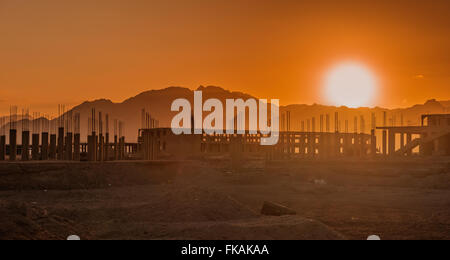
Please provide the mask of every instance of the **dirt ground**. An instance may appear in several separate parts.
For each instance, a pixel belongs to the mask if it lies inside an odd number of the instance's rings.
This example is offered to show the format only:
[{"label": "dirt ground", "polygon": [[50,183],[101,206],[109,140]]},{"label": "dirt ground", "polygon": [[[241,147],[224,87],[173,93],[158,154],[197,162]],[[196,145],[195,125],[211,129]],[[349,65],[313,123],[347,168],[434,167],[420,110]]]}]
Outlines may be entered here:
[{"label": "dirt ground", "polygon": [[[138,162],[76,163],[46,162],[14,163],[0,163],[0,239],[65,239],[70,235],[77,235],[84,239],[197,239],[201,240],[220,239],[241,240],[250,239],[274,240],[297,239],[365,239],[370,235],[378,235],[383,239],[450,239],[450,160],[368,161],[336,161],[332,162],[308,161],[269,163],[249,160],[238,170],[230,170],[228,162],[222,157],[198,162]],[[279,203],[296,211],[297,216],[267,217],[260,214],[264,201]]]}]

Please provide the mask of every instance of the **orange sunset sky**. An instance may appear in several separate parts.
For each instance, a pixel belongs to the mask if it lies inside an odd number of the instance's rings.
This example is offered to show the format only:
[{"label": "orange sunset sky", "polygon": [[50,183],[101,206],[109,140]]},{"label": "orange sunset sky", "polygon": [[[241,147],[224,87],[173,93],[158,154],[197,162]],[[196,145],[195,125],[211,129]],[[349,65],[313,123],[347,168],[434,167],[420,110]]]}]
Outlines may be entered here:
[{"label": "orange sunset sky", "polygon": [[360,1],[216,0],[32,0],[0,0],[0,114],[9,111],[9,105],[28,106],[32,111],[55,112],[58,103],[76,105],[86,100],[105,98],[120,102],[143,91],[171,86],[183,86],[193,89],[201,85],[216,85],[227,89],[246,92],[262,98],[279,98],[282,105],[296,103],[330,103],[322,95],[324,75],[336,64],[347,61],[355,61],[370,69],[377,79],[379,94],[373,105],[388,107],[405,107],[434,98],[441,100],[450,99],[450,4],[449,0],[417,1]]}]

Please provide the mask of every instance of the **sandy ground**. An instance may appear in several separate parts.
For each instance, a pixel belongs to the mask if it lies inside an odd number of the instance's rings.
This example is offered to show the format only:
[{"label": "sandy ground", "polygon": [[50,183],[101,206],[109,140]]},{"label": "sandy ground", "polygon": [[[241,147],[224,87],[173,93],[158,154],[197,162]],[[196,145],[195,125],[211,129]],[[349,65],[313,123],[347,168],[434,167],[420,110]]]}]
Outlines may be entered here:
[{"label": "sandy ground", "polygon": [[[247,161],[240,170],[231,171],[223,157],[201,162],[143,162],[77,163],[0,163],[0,239],[65,239],[74,233],[84,239],[229,239],[233,240],[250,239],[365,239],[370,235],[377,234],[383,239],[450,239],[450,160],[385,162],[357,161],[272,163],[267,165],[259,161]],[[297,216],[272,217],[261,216],[260,211],[265,200],[281,204],[297,211]]]}]

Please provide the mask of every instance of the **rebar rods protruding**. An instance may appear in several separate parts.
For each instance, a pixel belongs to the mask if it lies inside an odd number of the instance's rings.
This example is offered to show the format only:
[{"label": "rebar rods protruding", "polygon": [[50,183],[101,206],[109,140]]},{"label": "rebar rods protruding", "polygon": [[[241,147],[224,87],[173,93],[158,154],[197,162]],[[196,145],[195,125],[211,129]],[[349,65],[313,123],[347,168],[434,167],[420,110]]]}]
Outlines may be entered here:
[{"label": "rebar rods protruding", "polygon": [[92,108],[91,112],[90,125],[90,130],[91,134],[88,138],[88,160],[91,161],[97,161],[97,147],[98,142],[96,132],[96,113],[95,108]]},{"label": "rebar rods protruding", "polygon": [[81,118],[80,113],[76,113],[74,119],[74,143],[73,160],[76,161],[80,161],[81,157],[81,146],[80,148],[81,143],[80,126]]},{"label": "rebar rods protruding", "polygon": [[64,158],[68,161],[73,160],[73,112],[72,110],[66,113],[65,122],[65,127],[66,131],[65,140]]},{"label": "rebar rods protruding", "polygon": [[65,106],[61,105],[59,105],[58,108],[58,130],[57,153],[57,158],[58,160],[62,160],[65,158],[64,155],[64,141],[65,131],[64,127],[65,117]]},{"label": "rebar rods protruding", "polygon": [[119,155],[118,148],[118,121],[116,118],[114,121],[114,160],[117,160]]},{"label": "rebar rods protruding", "polygon": [[125,124],[121,121],[119,121],[119,143],[118,156],[118,160],[123,160],[124,158],[125,143],[125,139],[123,135],[124,125]]},{"label": "rebar rods protruding", "polygon": [[39,152],[40,144],[40,135],[39,135],[41,128],[41,124],[40,113],[36,112],[34,112],[33,115],[33,125],[32,144],[32,160],[40,160],[40,150]]},{"label": "rebar rods protruding", "polygon": [[[96,108],[92,108],[92,116],[88,118],[88,140],[87,144],[81,142],[81,115],[79,111],[73,110],[66,111],[65,105],[58,105],[58,116],[53,117],[48,114],[43,114],[34,111],[30,117],[29,109],[21,109],[21,114],[18,121],[17,106],[10,106],[10,117],[0,117],[0,160],[9,160],[14,161],[18,159],[23,161],[34,160],[73,160],[78,161],[87,159],[90,161],[107,161],[112,159],[121,160],[128,158],[128,153],[136,153],[138,150],[138,144],[127,144],[125,141],[125,123],[116,119],[114,122],[114,144],[110,139],[110,115],[100,112],[96,112]],[[159,122],[143,111],[143,126],[150,128],[155,128],[159,126]],[[7,127],[9,128],[9,136],[4,132]],[[17,130],[21,131],[21,136],[17,136]],[[87,152],[87,158],[83,156]],[[21,141],[21,146],[17,143]],[[9,144],[7,141],[8,136],[9,138]],[[19,130],[17,127],[19,122]]]},{"label": "rebar rods protruding", "polygon": [[6,130],[5,132],[6,124],[6,119],[5,117],[1,117],[0,120],[0,161],[4,161],[6,158]]},{"label": "rebar rods protruding", "polygon": [[109,139],[109,116],[107,113],[105,116],[105,132],[104,155],[104,161],[108,161],[109,159],[109,152],[110,148]]},{"label": "rebar rods protruding", "polygon": [[57,121],[60,119],[54,119],[52,118],[50,122],[50,140],[49,155],[49,159],[53,160],[56,159],[57,149],[57,134],[56,136],[57,130]]},{"label": "rebar rods protruding", "polygon": [[[23,108],[22,113],[22,143],[21,160],[23,161],[27,161],[30,159],[29,154],[30,136],[29,125],[30,121],[29,114],[29,110],[24,110]],[[34,120],[33,123],[34,125]]]},{"label": "rebar rods protruding", "polygon": [[98,126],[99,130],[99,141],[97,149],[98,151],[97,150],[98,156],[97,154],[98,161],[103,161],[104,159],[104,144],[103,127],[103,119],[102,112],[99,112]]},{"label": "rebar rods protruding", "polygon": [[146,109],[142,109],[141,119],[141,123],[142,129],[153,129],[159,127],[159,121],[154,118],[148,113],[144,110]]},{"label": "rebar rods protruding", "polygon": [[9,124],[10,126],[9,145],[9,157],[10,161],[15,161],[17,157],[17,106],[13,106],[11,107],[10,108],[10,120]]}]

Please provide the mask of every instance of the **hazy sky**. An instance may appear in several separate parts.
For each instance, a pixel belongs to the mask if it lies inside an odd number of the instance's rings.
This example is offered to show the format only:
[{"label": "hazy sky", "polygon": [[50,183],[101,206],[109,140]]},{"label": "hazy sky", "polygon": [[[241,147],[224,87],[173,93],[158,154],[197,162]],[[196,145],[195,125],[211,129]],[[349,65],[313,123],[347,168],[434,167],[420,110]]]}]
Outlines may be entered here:
[{"label": "hazy sky", "polygon": [[378,78],[381,90],[377,105],[391,107],[405,106],[424,102],[429,98],[450,99],[450,1],[375,1],[223,0],[63,0],[0,0],[0,112],[8,111],[9,104],[25,105],[36,111],[48,112],[55,109],[58,103],[77,104],[85,100],[107,98],[119,102],[148,89],[158,89],[173,85],[195,88],[201,85],[215,85],[256,95],[263,98],[280,98],[282,104],[301,103],[326,103],[321,92],[324,75],[335,64],[350,60],[360,62],[372,70]]}]

